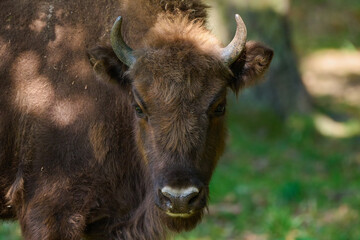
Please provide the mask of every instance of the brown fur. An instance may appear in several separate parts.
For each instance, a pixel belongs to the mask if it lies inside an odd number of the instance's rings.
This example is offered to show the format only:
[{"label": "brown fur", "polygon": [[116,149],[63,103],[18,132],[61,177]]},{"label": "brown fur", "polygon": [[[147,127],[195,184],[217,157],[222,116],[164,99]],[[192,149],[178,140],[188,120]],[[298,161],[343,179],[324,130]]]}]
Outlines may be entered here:
[{"label": "brown fur", "polygon": [[[205,26],[207,7],[199,0],[125,0],[118,6],[117,2],[109,0],[105,5],[97,1],[85,0],[73,1],[20,1],[6,0],[0,2],[0,20],[3,24],[0,30],[0,79],[0,216],[4,219],[18,219],[25,239],[33,240],[82,239],[166,239],[170,231],[179,232],[194,228],[202,218],[209,191],[208,186],[213,171],[224,149],[226,133],[224,115],[217,112],[218,108],[226,105],[226,95],[228,86],[237,93],[241,88],[253,85],[269,66],[273,52],[259,43],[249,42],[240,58],[230,67],[224,66],[219,56],[221,45]],[[187,187],[195,183],[201,189],[193,216],[186,218],[166,216],[158,191],[164,185]],[[98,47],[85,54],[86,48],[106,39],[113,21],[118,14],[124,16],[123,37],[134,50],[138,61],[129,68],[120,62],[110,47]],[[136,116],[134,107],[138,103],[145,114]]]}]

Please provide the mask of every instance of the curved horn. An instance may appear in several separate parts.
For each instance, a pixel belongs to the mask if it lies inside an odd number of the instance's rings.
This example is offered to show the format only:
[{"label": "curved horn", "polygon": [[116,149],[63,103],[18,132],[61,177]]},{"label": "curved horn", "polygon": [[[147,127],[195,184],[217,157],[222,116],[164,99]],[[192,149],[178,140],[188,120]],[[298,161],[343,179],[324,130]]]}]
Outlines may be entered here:
[{"label": "curved horn", "polygon": [[119,59],[121,61],[125,64],[130,67],[131,65],[135,63],[136,59],[134,55],[133,56],[133,51],[125,42],[122,37],[121,32],[122,18],[120,15],[116,20],[111,30],[110,38],[111,42],[111,45],[116,55]]},{"label": "curved horn", "polygon": [[230,65],[235,62],[240,55],[243,50],[245,46],[247,35],[247,30],[245,24],[242,19],[237,13],[235,17],[237,24],[237,28],[236,33],[233,39],[229,44],[229,45],[221,50],[221,56],[224,63],[229,66]]}]

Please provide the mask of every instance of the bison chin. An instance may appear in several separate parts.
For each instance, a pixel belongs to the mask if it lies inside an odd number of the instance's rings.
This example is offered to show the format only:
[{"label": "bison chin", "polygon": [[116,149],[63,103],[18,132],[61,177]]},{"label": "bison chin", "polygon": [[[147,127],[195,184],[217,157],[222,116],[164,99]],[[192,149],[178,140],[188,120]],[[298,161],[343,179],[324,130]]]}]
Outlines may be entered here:
[{"label": "bison chin", "polygon": [[182,217],[170,216],[163,211],[159,209],[162,222],[167,226],[169,230],[173,231],[178,233],[184,231],[189,231],[196,227],[203,217],[204,209],[201,210],[196,212],[190,216]]}]

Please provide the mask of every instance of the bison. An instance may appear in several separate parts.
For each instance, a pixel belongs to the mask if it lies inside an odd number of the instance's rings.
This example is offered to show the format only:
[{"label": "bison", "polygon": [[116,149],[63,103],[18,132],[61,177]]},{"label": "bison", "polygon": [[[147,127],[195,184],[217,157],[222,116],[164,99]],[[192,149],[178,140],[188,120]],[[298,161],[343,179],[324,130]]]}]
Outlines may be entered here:
[{"label": "bison", "polygon": [[[274,51],[257,42],[246,42],[246,28],[240,16],[236,15],[237,29],[234,39],[224,48],[206,27],[207,6],[199,0],[142,0],[104,1],[86,0],[72,1],[62,0],[36,1],[2,0],[0,4],[0,58],[0,215],[2,219],[19,220],[23,236],[27,240],[132,239],[166,239],[171,233],[193,229],[201,220],[208,201],[210,178],[225,147],[226,94],[229,88],[237,94],[242,89],[257,83],[271,62]],[[119,15],[123,16],[117,19],[110,32],[111,22]],[[105,44],[107,37],[111,39],[111,46]]]}]

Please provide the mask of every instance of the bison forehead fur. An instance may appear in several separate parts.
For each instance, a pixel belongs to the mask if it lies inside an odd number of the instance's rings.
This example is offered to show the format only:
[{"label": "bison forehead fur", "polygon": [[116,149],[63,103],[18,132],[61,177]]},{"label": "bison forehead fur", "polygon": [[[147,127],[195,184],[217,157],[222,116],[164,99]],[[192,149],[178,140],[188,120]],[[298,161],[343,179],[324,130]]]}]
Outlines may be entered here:
[{"label": "bison forehead fur", "polygon": [[[25,1],[3,0],[0,4],[0,20],[3,24],[0,30],[0,118],[0,218],[19,221],[23,237],[30,240],[89,239],[167,239],[171,232],[180,232],[194,228],[202,218],[207,205],[209,180],[225,147],[225,112],[227,88],[237,93],[243,88],[256,84],[269,66],[273,55],[272,50],[257,42],[247,42],[241,53],[230,66],[224,62],[221,53],[223,47],[206,27],[208,7],[199,0],[138,0],[106,1],[106,5],[100,1]],[[136,61],[131,67],[121,62],[107,42],[113,21],[119,15],[123,16],[122,37],[133,50]]]}]

